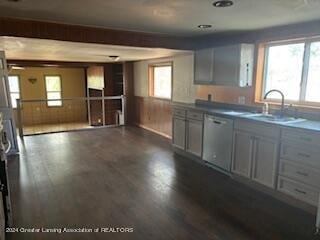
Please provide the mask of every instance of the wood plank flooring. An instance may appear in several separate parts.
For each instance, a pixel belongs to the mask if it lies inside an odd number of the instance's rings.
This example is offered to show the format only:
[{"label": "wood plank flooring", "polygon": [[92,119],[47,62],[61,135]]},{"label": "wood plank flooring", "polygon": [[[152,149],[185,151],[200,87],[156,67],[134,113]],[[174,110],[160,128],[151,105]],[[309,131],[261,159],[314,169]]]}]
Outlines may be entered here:
[{"label": "wood plank flooring", "polygon": [[128,239],[151,240],[206,240],[283,239],[316,239],[312,233],[315,221],[315,216],[294,208],[245,186],[203,165],[174,154],[168,140],[142,129],[134,127],[121,127],[77,132],[59,133],[25,137],[20,156],[10,157],[9,162],[9,175],[11,187],[15,227],[53,228],[68,227],[68,228],[129,227],[134,229],[133,233],[8,233],[8,240],[68,239],[101,239],[124,240]]},{"label": "wood plank flooring", "polygon": [[86,122],[71,122],[69,123],[62,123],[48,124],[44,124],[28,125],[23,127],[24,136],[25,135],[32,135],[36,134],[49,133],[66,131],[82,129],[93,128]]}]

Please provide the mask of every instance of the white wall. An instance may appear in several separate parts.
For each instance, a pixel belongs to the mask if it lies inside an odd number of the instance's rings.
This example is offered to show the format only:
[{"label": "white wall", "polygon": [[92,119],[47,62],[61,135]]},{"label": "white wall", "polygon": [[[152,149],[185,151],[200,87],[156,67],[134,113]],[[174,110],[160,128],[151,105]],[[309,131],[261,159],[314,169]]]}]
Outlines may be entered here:
[{"label": "white wall", "polygon": [[148,65],[153,63],[166,62],[173,61],[173,86],[172,101],[179,102],[193,103],[195,99],[196,89],[193,83],[193,75],[194,77],[193,69],[194,67],[193,60],[194,62],[193,53],[188,54],[180,55],[171,57],[134,62],[134,92],[135,96],[148,97],[149,93],[149,74]]},{"label": "white wall", "polygon": [[2,67],[0,67],[0,111],[3,115],[3,122],[4,130],[6,131],[7,135],[12,147],[10,153],[16,153],[18,150],[18,146],[16,136],[16,131],[15,122],[13,116],[13,110],[11,106],[10,99],[8,84],[7,77],[8,73],[7,68],[7,64],[5,58],[5,53],[2,51],[0,51],[0,60],[2,64]]}]

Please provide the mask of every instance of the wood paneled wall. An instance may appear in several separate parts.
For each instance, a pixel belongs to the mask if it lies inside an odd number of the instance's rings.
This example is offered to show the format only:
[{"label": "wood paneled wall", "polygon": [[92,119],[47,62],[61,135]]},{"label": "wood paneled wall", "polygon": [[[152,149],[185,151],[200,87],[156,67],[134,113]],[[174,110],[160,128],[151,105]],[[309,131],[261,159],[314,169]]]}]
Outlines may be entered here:
[{"label": "wood paneled wall", "polygon": [[64,24],[47,22],[30,20],[7,18],[0,18],[0,36],[9,36],[33,38],[79,42],[118,45],[145,47],[165,48],[178,49],[192,49],[192,38],[184,37],[170,36],[162,34],[156,34],[127,31],[115,30],[102,28],[82,26]]},{"label": "wood paneled wall", "polygon": [[126,114],[125,117],[126,124],[133,124],[134,122],[134,82],[133,75],[134,73],[133,62],[126,62],[123,64],[124,90],[124,96],[126,97],[126,101],[125,108],[126,108],[125,113]]},{"label": "wood paneled wall", "polygon": [[143,97],[135,96],[134,99],[135,119],[135,123],[139,126],[169,138],[171,138],[172,134],[172,110],[171,101],[159,99],[151,97]]}]

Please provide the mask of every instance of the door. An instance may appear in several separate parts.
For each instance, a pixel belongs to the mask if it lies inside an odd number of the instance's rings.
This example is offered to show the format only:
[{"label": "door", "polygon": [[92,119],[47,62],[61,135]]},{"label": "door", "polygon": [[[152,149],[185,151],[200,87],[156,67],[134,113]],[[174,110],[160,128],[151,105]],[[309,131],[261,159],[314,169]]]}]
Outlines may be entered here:
[{"label": "door", "polygon": [[174,146],[183,150],[185,150],[186,129],[186,123],[185,119],[174,117],[173,120],[173,138],[172,138]]},{"label": "door", "polygon": [[6,64],[5,53],[2,51],[0,51],[0,112],[2,112],[3,116],[3,122],[4,128],[7,134],[8,140],[10,141],[11,145],[11,149],[10,153],[14,153],[18,151],[18,146],[16,136],[16,129],[12,106],[11,103],[9,90],[8,79],[7,62]]},{"label": "door", "polygon": [[212,48],[208,49],[203,49],[195,51],[194,62],[194,72],[195,70],[194,77],[194,83],[197,84],[212,84],[213,80],[213,59],[214,53]]},{"label": "door", "polygon": [[234,141],[233,149],[233,153],[232,172],[233,172],[242,176],[250,178],[251,176],[252,155],[253,151],[253,138],[251,134],[240,131],[236,131],[234,132],[234,136],[233,143]]},{"label": "door", "polygon": [[202,156],[202,146],[203,126],[202,121],[190,120],[188,120],[187,125],[186,140],[187,142],[186,147],[186,151],[200,157]]},{"label": "door", "polygon": [[213,83],[215,85],[234,86],[238,86],[239,71],[240,59],[240,52],[239,45],[229,45],[231,46],[227,46],[215,48],[214,60]]},{"label": "door", "polygon": [[276,167],[278,156],[278,147],[279,145],[277,140],[267,138],[263,137],[255,137],[254,152],[253,164],[252,179],[260,183],[269,187],[274,188],[275,186]]}]

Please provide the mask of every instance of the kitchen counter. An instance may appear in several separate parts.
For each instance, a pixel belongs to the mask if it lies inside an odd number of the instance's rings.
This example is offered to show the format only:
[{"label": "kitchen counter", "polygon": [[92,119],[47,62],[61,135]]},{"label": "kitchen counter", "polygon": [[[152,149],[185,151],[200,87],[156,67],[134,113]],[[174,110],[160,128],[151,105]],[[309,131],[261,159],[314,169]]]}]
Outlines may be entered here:
[{"label": "kitchen counter", "polygon": [[[296,121],[288,122],[278,122],[270,120],[256,118],[255,116],[258,112],[257,108],[253,108],[247,111],[243,109],[244,107],[238,109],[234,109],[229,107],[224,108],[219,106],[219,107],[204,105],[202,105],[174,102],[172,107],[177,107],[186,108],[194,110],[203,112],[207,114],[213,114],[217,116],[220,116],[235,119],[245,119],[251,121],[260,122],[279,126],[284,127],[294,128],[308,130],[315,132],[320,132],[320,121],[313,121],[305,119],[297,119]],[[250,108],[252,107],[247,107]]]}]

